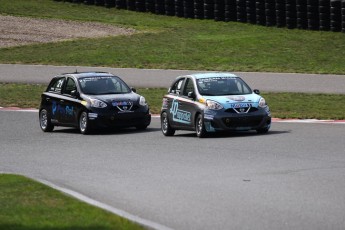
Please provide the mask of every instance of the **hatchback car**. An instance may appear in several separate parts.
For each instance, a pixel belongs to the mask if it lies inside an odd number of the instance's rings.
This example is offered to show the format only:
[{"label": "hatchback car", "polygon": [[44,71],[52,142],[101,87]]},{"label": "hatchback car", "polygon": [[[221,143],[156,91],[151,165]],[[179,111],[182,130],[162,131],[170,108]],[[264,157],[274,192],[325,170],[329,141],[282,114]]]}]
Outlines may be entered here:
[{"label": "hatchback car", "polygon": [[149,107],[144,97],[137,94],[135,89],[130,87],[120,78],[110,73],[98,72],[87,72],[79,73],[72,73],[62,74],[54,77],[49,84],[46,90],[41,96],[41,102],[39,112],[39,121],[41,129],[45,132],[49,132],[53,130],[55,126],[66,126],[79,128],[81,134],[87,134],[92,128],[127,127],[135,127],[138,129],[144,129],[151,123],[151,115],[149,111]]},{"label": "hatchback car", "polygon": [[266,133],[270,129],[271,123],[271,115],[270,110],[264,98],[259,95],[259,90],[253,90],[239,77],[230,73],[202,73],[177,77],[169,89],[168,94],[164,95],[160,117],[161,117],[161,130],[165,136],[173,136],[176,130],[195,130],[198,137],[203,137],[212,132],[223,131],[242,131],[255,130],[259,133]]}]

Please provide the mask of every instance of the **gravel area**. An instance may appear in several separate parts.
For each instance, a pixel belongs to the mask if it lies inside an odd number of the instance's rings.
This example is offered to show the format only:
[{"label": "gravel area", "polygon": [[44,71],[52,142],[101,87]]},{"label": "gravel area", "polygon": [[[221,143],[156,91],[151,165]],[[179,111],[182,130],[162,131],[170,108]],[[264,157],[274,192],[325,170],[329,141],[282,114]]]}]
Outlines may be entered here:
[{"label": "gravel area", "polygon": [[5,47],[17,46],[36,43],[43,43],[82,38],[89,38],[124,35],[130,35],[136,32],[135,30],[126,28],[117,27],[100,23],[82,22],[69,21],[63,20],[42,19],[8,16],[0,15],[0,48]]}]

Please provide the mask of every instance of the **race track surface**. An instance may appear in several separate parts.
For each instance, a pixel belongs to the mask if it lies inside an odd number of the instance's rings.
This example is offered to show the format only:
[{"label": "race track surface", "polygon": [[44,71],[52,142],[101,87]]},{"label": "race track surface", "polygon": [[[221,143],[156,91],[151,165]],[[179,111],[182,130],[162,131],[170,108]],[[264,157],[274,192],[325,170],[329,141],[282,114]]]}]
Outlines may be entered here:
[{"label": "race track surface", "polygon": [[315,124],[273,123],[272,130],[266,135],[258,135],[254,132],[236,133],[201,139],[197,138],[193,132],[178,131],[174,137],[166,137],[162,135],[158,118],[154,118],[151,126],[145,132],[132,129],[83,136],[73,129],[59,128],[51,133],[43,133],[39,128],[37,112],[0,111],[0,171],[24,174],[34,178],[48,181],[58,186],[75,191],[103,203],[152,222],[164,227],[181,230],[238,229],[344,229],[345,203],[345,159],[344,124]]},{"label": "race track surface", "polygon": [[[57,66],[35,65],[20,65],[0,64],[0,82],[22,82],[48,84],[51,78],[57,74],[77,71],[81,72],[86,71],[101,71],[110,72],[121,77],[132,87],[157,87],[168,88],[174,79],[178,76],[197,72],[201,71],[177,70],[163,70],[141,69],[126,69],[118,68],[96,67],[70,66]],[[345,75],[326,75],[308,74],[254,73],[234,73],[243,78],[253,89],[258,89],[262,91],[273,92],[296,92],[319,93],[330,93],[345,94]]]}]

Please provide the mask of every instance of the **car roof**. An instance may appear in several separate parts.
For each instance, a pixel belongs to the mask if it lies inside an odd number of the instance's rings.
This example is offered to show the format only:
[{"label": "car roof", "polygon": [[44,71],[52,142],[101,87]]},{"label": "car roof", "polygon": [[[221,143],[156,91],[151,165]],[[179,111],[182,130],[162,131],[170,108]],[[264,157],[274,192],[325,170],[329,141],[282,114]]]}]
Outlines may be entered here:
[{"label": "car roof", "polygon": [[199,73],[191,74],[184,76],[180,76],[183,77],[190,76],[196,79],[208,78],[219,77],[223,77],[240,78],[234,74],[225,72],[209,72],[207,73]]},{"label": "car roof", "polygon": [[94,77],[111,76],[116,76],[112,74],[107,72],[75,72],[73,73],[64,73],[59,76],[71,76],[76,78],[89,77]]}]

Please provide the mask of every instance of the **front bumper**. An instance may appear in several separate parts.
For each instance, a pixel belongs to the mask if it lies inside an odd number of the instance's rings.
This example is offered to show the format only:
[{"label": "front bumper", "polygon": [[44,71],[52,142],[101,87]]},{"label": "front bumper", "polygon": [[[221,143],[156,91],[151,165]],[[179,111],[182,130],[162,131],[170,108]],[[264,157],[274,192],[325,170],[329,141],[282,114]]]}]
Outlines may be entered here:
[{"label": "front bumper", "polygon": [[88,116],[89,122],[92,128],[113,128],[136,127],[145,127],[150,125],[151,121],[151,115],[148,109],[145,111],[138,111],[124,112],[104,111],[100,111],[100,109],[96,109],[98,110],[89,111]]},{"label": "front bumper", "polygon": [[225,131],[245,131],[252,130],[265,129],[265,128],[269,129],[271,125],[271,118],[270,113],[268,108],[260,108],[253,112],[247,113],[233,113],[223,110],[218,111],[210,110],[206,110],[204,113],[204,121],[205,127],[208,132]]}]

